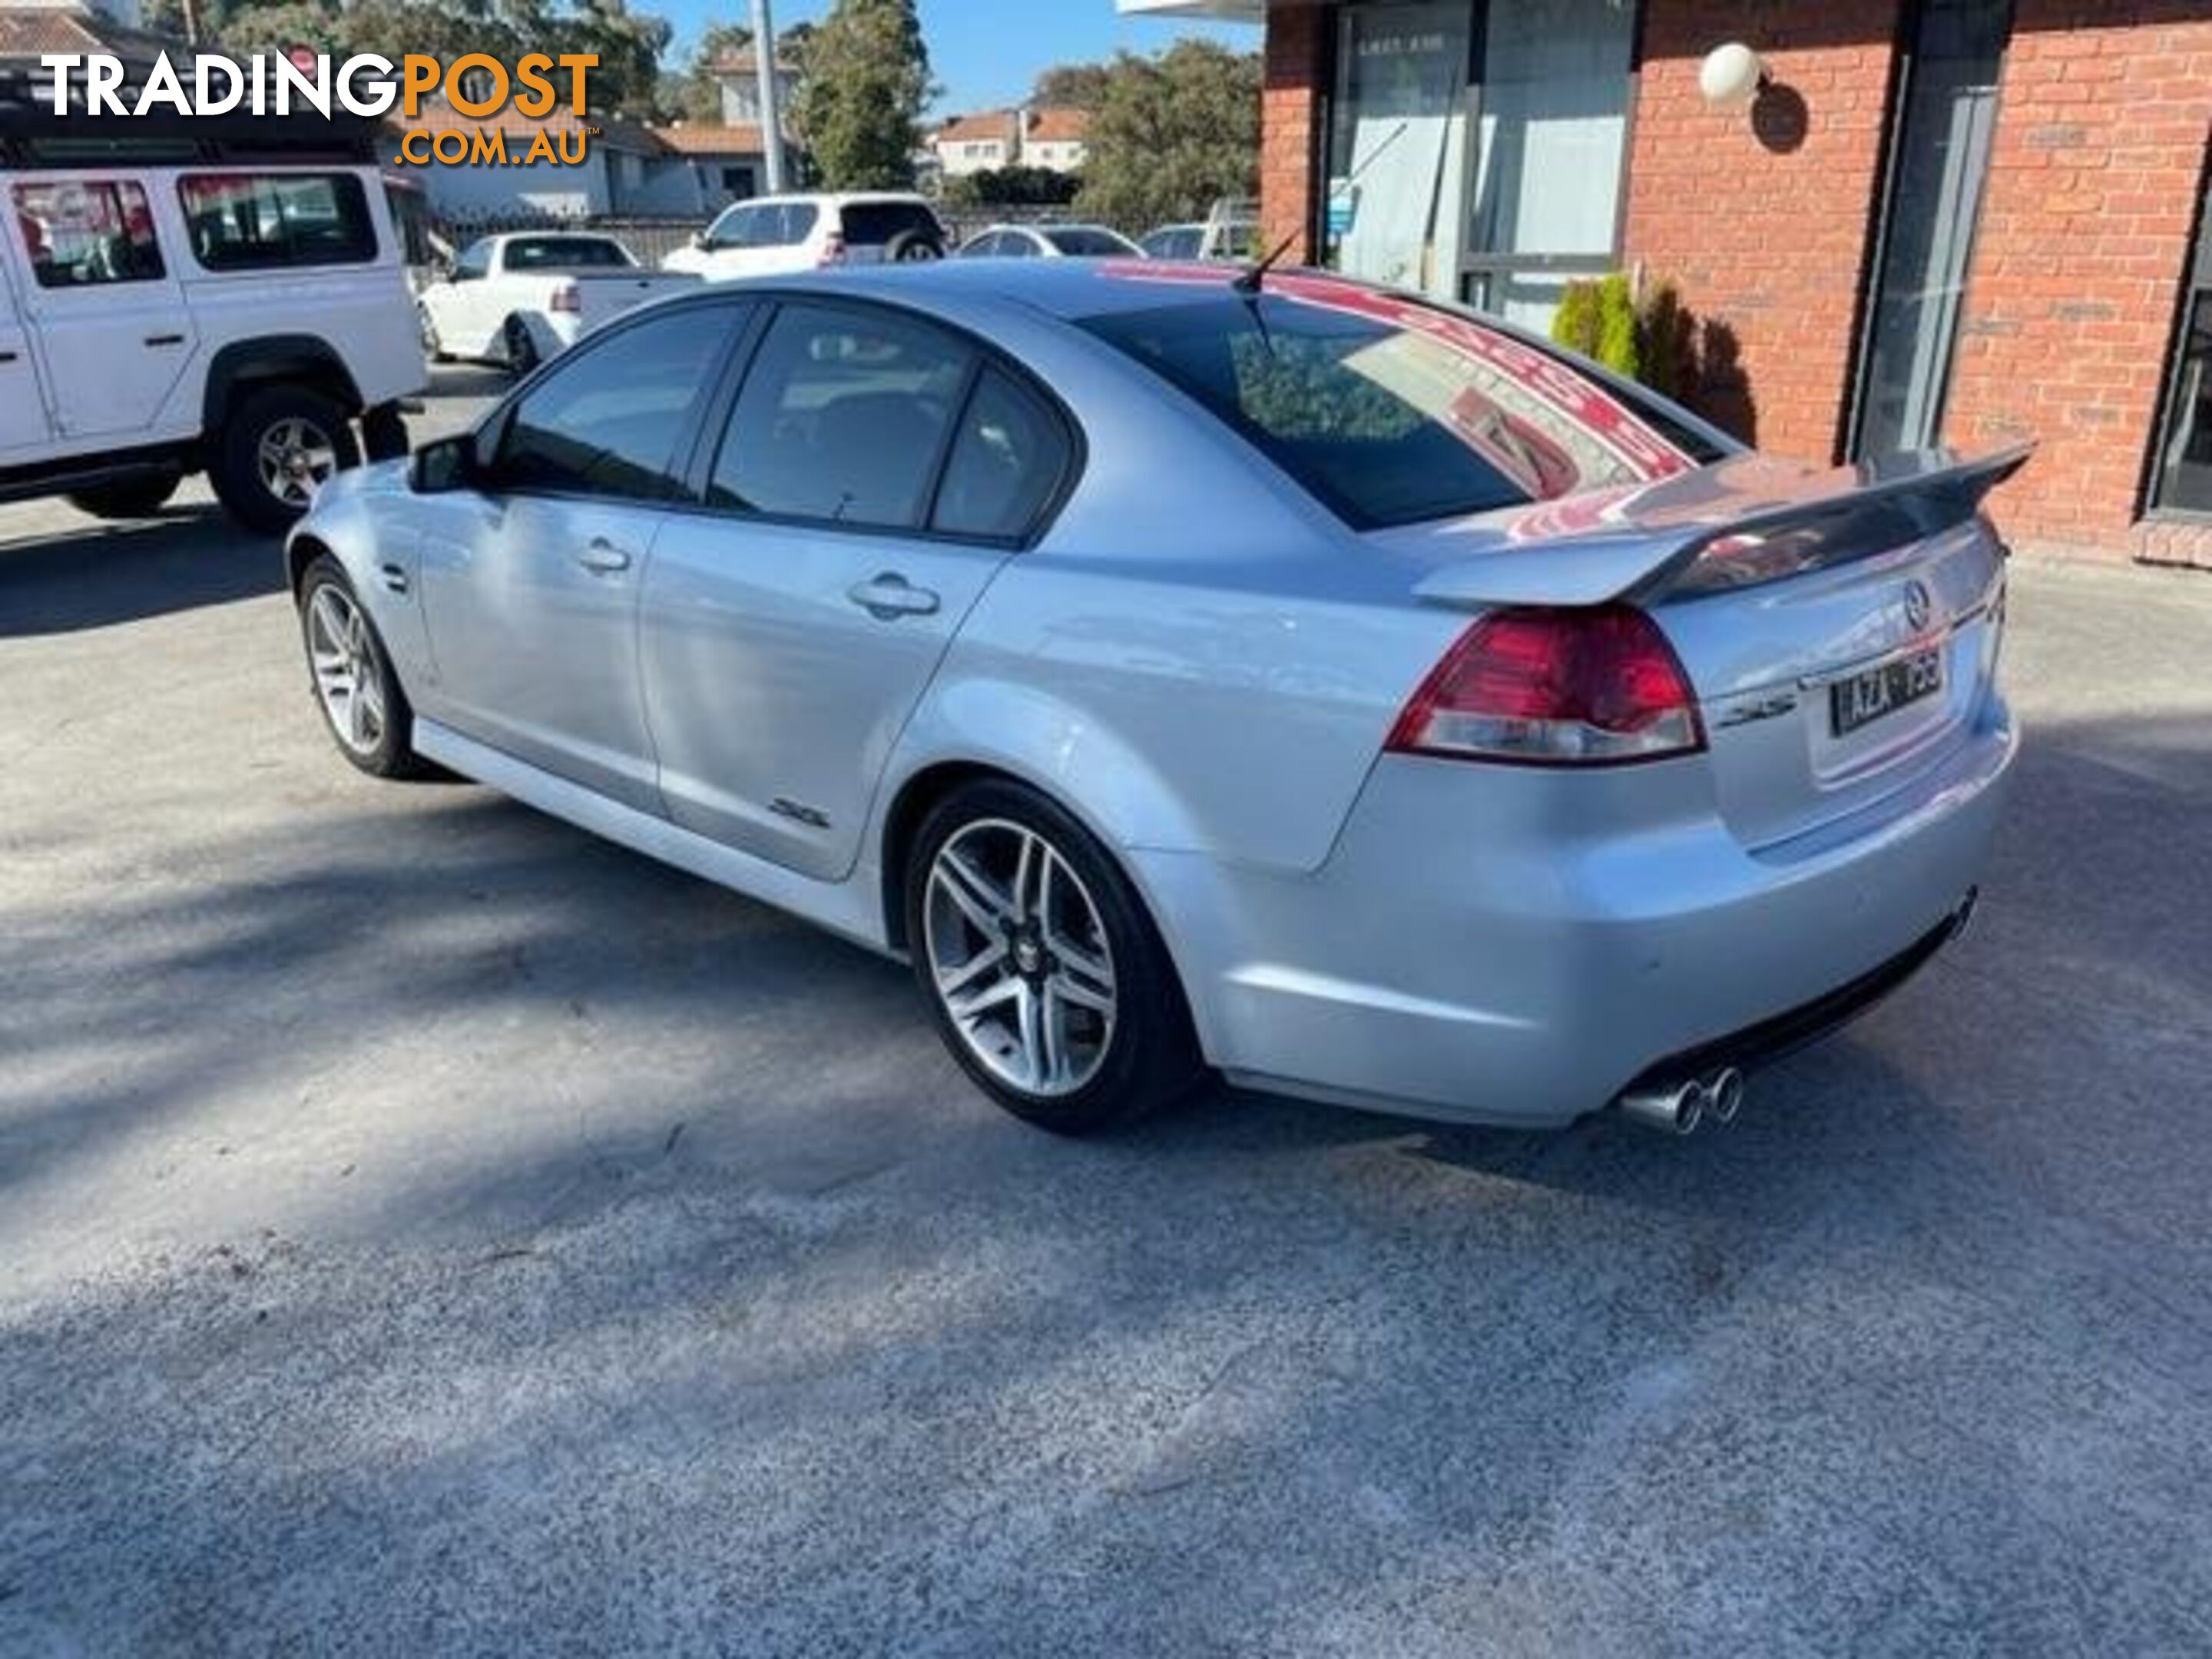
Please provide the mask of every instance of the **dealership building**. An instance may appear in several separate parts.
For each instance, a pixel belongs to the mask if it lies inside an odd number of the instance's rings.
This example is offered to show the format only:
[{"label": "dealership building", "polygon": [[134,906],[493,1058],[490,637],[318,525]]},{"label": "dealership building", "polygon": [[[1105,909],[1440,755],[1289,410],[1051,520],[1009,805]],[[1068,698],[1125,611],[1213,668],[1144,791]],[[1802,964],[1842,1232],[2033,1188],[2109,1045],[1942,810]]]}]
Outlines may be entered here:
[{"label": "dealership building", "polygon": [[1614,270],[1674,282],[1697,321],[1702,360],[1692,401],[1741,435],[1777,452],[1838,461],[1896,447],[2040,441],[2038,460],[1994,500],[2002,528],[2027,551],[2212,566],[2212,249],[2204,212],[2212,100],[2212,0],[1118,0],[1124,13],[1247,19],[1265,27],[1262,216],[1309,259],[1545,327],[1568,279]]}]

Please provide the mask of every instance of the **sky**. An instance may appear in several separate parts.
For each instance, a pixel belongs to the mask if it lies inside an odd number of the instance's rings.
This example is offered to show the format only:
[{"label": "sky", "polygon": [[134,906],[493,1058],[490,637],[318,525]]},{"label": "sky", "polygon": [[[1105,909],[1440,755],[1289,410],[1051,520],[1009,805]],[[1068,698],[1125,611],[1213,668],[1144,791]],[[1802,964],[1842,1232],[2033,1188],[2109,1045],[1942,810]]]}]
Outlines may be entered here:
[{"label": "sky", "polygon": [[[919,9],[935,76],[945,90],[933,112],[941,115],[1014,105],[1026,95],[1038,71],[1056,64],[1098,60],[1121,48],[1146,54],[1164,48],[1176,39],[1196,34],[1257,50],[1261,36],[1257,26],[1188,24],[1155,18],[1121,18],[1111,0],[920,0]],[[681,61],[708,23],[720,21],[750,22],[750,0],[659,0],[646,8],[663,12],[678,31],[671,61]],[[830,0],[772,0],[772,21],[777,29],[799,21],[817,21],[830,8]]]}]

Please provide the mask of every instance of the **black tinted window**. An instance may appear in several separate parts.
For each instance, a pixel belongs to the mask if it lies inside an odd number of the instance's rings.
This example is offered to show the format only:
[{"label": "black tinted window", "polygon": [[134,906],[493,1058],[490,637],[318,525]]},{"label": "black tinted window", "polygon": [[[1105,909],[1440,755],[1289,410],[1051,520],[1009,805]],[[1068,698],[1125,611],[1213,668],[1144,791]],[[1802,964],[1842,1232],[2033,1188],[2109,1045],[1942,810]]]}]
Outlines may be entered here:
[{"label": "black tinted window", "polygon": [[179,179],[179,193],[196,258],[210,270],[362,263],[375,258],[376,240],[361,180],[350,174],[209,174],[187,175]]},{"label": "black tinted window", "polygon": [[920,525],[931,478],[972,362],[969,349],[935,328],[872,309],[791,306],[779,312],[751,366],[714,469],[710,499],[719,506],[880,528]]},{"label": "black tinted window", "polygon": [[579,269],[606,268],[626,269],[630,264],[618,245],[601,238],[534,237],[518,239],[507,244],[506,269],[517,271],[550,268]]},{"label": "black tinted window", "polygon": [[1291,296],[1274,292],[1247,302],[1233,296],[1092,319],[1086,325],[1208,408],[1356,527],[1416,522],[1545,501],[1588,489],[1645,483],[1717,457],[1672,420],[1662,423],[1557,356],[1478,321],[1346,283],[1309,279]]},{"label": "black tinted window", "polygon": [[495,472],[502,488],[588,494],[648,501],[674,499],[684,492],[673,474],[695,430],[698,407],[735,315],[731,310],[688,308],[612,332],[579,349],[522,398],[503,437]]},{"label": "black tinted window", "polygon": [[1117,236],[1095,228],[1053,228],[1042,233],[1062,255],[1075,258],[1124,256],[1130,251]]},{"label": "black tinted window", "polygon": [[927,209],[921,204],[849,204],[842,211],[843,235],[849,246],[881,246],[902,233],[911,233],[925,240],[936,240],[941,236],[939,228]]},{"label": "black tinted window", "polygon": [[986,370],[963,416],[939,495],[933,526],[948,533],[1014,538],[1027,532],[1060,483],[1069,459],[1062,424],[1037,396],[995,368]]}]

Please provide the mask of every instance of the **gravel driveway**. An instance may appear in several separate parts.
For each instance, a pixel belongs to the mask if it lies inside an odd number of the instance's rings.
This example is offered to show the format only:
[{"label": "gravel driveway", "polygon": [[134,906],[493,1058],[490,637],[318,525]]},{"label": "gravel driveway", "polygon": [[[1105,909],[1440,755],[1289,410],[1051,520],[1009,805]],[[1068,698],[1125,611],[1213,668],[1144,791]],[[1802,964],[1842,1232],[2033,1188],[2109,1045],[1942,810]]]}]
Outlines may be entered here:
[{"label": "gravel driveway", "polygon": [[1675,1145],[1603,1121],[1553,1138],[1455,1131],[1227,1093],[1115,1142],[1055,1144],[990,1110],[940,1051],[901,970],[466,785],[378,786],[340,764],[315,724],[272,550],[187,502],[154,524],[106,531],[60,507],[0,507],[0,1655],[824,1653],[973,1654],[2203,1654],[2212,1641],[2212,580],[2138,571],[2021,569],[2009,672],[2033,734],[1975,930],[1852,1036],[1760,1077],[1735,1130]]}]

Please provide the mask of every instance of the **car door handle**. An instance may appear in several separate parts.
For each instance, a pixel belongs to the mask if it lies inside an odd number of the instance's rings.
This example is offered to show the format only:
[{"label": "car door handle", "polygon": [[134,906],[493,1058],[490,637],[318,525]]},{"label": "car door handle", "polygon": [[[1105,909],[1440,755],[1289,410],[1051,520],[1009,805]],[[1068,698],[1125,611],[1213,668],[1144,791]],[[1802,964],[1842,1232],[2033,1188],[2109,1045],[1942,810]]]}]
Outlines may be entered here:
[{"label": "car door handle", "polygon": [[0,364],[12,363],[17,361],[18,354],[13,350],[0,350]]},{"label": "car door handle", "polygon": [[941,605],[938,593],[912,586],[901,574],[886,571],[848,590],[848,598],[878,621],[889,621],[908,616],[934,615]]},{"label": "car door handle", "polygon": [[597,538],[575,556],[577,562],[586,569],[599,574],[614,574],[628,569],[632,564],[632,554],[602,538]]},{"label": "car door handle", "polygon": [[143,344],[149,348],[162,348],[184,344],[185,337],[181,334],[170,333],[144,337]]}]

